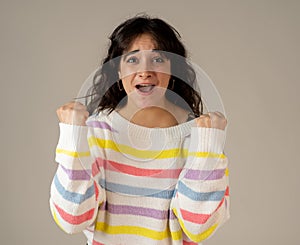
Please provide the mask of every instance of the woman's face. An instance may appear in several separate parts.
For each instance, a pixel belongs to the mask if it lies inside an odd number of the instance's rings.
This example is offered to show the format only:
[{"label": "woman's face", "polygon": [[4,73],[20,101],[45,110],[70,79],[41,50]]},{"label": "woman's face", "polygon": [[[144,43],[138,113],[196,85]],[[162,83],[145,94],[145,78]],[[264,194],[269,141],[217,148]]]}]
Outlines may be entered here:
[{"label": "woman's face", "polygon": [[156,49],[157,46],[151,35],[147,34],[142,34],[134,40],[128,50],[123,55],[120,64],[119,76],[121,80],[125,91],[128,96],[129,100],[139,101],[140,107],[150,106],[160,100],[164,95],[169,83],[171,69],[170,60],[161,52]]}]

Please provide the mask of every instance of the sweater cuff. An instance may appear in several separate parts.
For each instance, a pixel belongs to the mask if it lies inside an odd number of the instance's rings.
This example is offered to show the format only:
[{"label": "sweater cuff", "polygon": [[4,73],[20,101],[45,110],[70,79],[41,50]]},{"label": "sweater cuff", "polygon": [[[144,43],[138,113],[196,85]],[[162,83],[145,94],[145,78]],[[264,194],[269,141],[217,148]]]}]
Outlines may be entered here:
[{"label": "sweater cuff", "polygon": [[225,131],[223,130],[218,129],[214,128],[196,127],[192,127],[191,134],[191,140],[190,151],[195,152],[210,152],[219,154],[223,153],[225,141]]},{"label": "sweater cuff", "polygon": [[72,125],[71,124],[59,123],[60,133],[59,139],[58,143],[57,148],[66,150],[70,151],[79,152],[89,151],[89,149],[87,139],[88,127],[86,126]]}]

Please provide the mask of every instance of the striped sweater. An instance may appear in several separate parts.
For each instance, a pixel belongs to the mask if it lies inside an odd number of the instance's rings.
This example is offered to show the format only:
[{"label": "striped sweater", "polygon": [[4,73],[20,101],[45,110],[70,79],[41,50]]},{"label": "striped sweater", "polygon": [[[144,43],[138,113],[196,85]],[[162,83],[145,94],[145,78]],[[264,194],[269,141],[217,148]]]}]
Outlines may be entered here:
[{"label": "striped sweater", "polygon": [[225,134],[224,130],[197,127],[194,120],[169,128],[146,128],[129,122],[114,111],[110,114],[102,112],[98,115],[91,116],[87,121],[87,126],[77,126],[60,123],[60,136],[56,151],[56,160],[59,164],[51,186],[50,206],[54,220],[66,233],[75,233],[83,231],[87,236],[89,245],[129,245],[136,244],[159,245],[185,245],[200,244],[204,240],[210,237],[229,217],[228,163],[227,158],[223,153]]}]

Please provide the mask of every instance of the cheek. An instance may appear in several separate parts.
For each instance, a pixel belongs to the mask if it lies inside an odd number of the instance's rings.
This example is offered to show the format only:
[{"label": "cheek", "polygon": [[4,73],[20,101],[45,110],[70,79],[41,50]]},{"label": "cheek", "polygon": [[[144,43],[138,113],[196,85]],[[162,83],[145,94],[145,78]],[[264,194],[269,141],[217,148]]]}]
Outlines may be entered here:
[{"label": "cheek", "polygon": [[169,83],[170,77],[172,77],[168,74],[163,73],[159,73],[158,76],[159,82],[160,80],[161,87],[167,88]]},{"label": "cheek", "polygon": [[133,91],[134,91],[134,88],[132,86],[132,82],[134,78],[134,74],[131,68],[126,65],[125,65],[121,63],[120,67],[119,76],[119,77],[122,81],[123,86],[125,91],[127,95]]},{"label": "cheek", "polygon": [[122,82],[125,92],[128,94],[134,90],[134,88],[132,86],[132,82],[134,75],[130,75],[132,76],[127,76],[122,78]]},{"label": "cheek", "polygon": [[120,74],[122,77],[122,79],[129,77],[136,73],[138,68],[137,67],[133,65],[129,65],[122,63],[121,62],[120,69]]}]

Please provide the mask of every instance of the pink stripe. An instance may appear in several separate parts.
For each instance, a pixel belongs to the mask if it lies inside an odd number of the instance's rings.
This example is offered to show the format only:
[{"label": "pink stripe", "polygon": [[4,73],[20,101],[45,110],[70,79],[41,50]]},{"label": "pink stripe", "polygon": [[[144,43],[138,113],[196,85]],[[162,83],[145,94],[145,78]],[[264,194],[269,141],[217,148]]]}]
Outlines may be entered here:
[{"label": "pink stripe", "polygon": [[179,175],[181,171],[181,169],[167,169],[163,170],[159,169],[147,169],[139,168],[122,164],[117,162],[107,160],[99,158],[97,158],[95,163],[94,163],[92,168],[93,176],[94,176],[99,173],[100,169],[100,167],[104,167],[105,170],[107,170],[124,173],[127,174],[137,176],[151,176],[157,178],[178,178]]},{"label": "pink stripe", "polygon": [[96,158],[96,160],[92,165],[92,176],[94,177],[98,174],[100,173],[100,167],[104,167],[100,165],[102,164],[100,163],[99,162]]},{"label": "pink stripe", "polygon": [[94,186],[95,190],[95,196],[96,200],[98,200],[99,192],[99,191],[96,181],[93,181]]},{"label": "pink stripe", "polygon": [[187,241],[183,240],[183,245],[197,245],[199,244],[191,241]]},{"label": "pink stripe", "polygon": [[94,212],[95,209],[94,208],[82,214],[83,215],[74,216],[66,212],[58,206],[59,205],[54,204],[56,209],[61,217],[66,221],[71,224],[76,225],[83,223],[91,219],[92,219]]},{"label": "pink stripe", "polygon": [[225,192],[225,196],[229,196],[229,187],[228,185]]},{"label": "pink stripe", "polygon": [[93,241],[92,245],[105,245],[105,244],[98,242],[94,240]]},{"label": "pink stripe", "polygon": [[[203,214],[195,213],[182,209],[180,209],[181,214],[184,220],[198,224],[205,224],[207,221],[211,216],[210,214]],[[215,211],[216,211],[221,207],[224,202],[224,197],[219,204]]]},{"label": "pink stripe", "polygon": [[203,224],[207,221],[210,216],[211,215],[205,214],[203,214],[193,213],[186,210],[180,209],[181,214],[184,220],[195,223],[199,224]]}]

